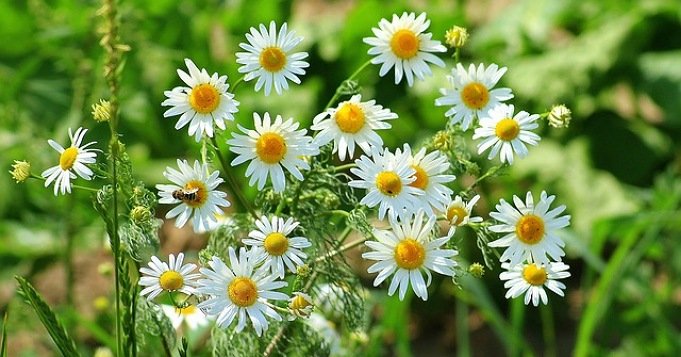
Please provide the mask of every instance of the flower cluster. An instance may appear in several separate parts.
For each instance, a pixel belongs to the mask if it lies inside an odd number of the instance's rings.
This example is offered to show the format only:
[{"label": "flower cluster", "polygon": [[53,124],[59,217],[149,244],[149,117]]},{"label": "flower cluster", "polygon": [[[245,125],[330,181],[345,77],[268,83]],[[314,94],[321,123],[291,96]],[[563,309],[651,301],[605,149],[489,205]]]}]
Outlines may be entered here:
[{"label": "flower cluster", "polygon": [[[550,209],[555,197],[542,192],[536,205],[529,191],[524,202],[514,195],[513,206],[502,199],[490,215],[497,223],[488,223],[472,212],[481,196],[473,192],[474,185],[457,193],[453,188],[456,176],[449,145],[436,145],[443,151],[415,148],[406,143],[393,150],[384,146],[379,132],[389,130],[399,114],[356,92],[334,106],[337,96],[312,120],[311,134],[296,120],[267,112],[247,114],[253,118],[252,128],[227,126],[244,109],[236,98],[237,83],[255,80],[254,90],[282,95],[291,82],[299,84],[308,66],[306,52],[295,52],[303,39],[284,24],[278,30],[275,22],[251,28],[235,57],[243,77],[230,88],[227,76],[200,69],[190,58],[184,61],[187,71],[176,70],[184,85],[165,92],[163,117],[179,116],[174,129],[188,128],[189,137],[215,149],[226,180],[204,153],[200,162],[177,159],[177,168],[167,167],[163,174],[170,184],[157,184],[159,204],[174,205],[164,216],[180,228],[189,223],[197,234],[213,230],[221,220],[230,220],[228,194],[219,188],[224,182],[252,217],[249,234],[239,241],[241,247],[229,247],[210,259],[205,267],[184,263],[184,254],[170,255],[167,263],[153,255],[147,267],[139,268],[141,294],[151,300],[167,294],[174,305],[163,308],[177,328],[185,323],[191,328],[205,325],[212,318],[218,327],[227,328],[236,322],[237,333],[250,324],[259,337],[267,330],[271,320],[282,321],[281,310],[295,317],[310,317],[314,304],[308,287],[289,296],[285,293],[287,273],[304,280],[312,244],[294,211],[285,212],[287,187],[301,188],[306,179],[322,170],[347,178],[348,192],[364,194],[358,202],[366,210],[376,210],[378,220],[388,219],[389,229],[370,227],[365,230],[363,259],[374,261],[367,271],[374,275],[374,287],[388,281],[388,294],[404,299],[410,287],[416,296],[427,301],[433,272],[454,279],[461,270],[453,237],[460,227],[503,235],[488,246],[506,248],[500,258],[508,299],[525,294],[525,304],[549,302],[544,287],[562,296],[565,285],[557,280],[571,276],[562,260],[564,243],[557,233],[571,222],[564,205]],[[507,69],[496,64],[463,65],[457,62],[448,78],[451,87],[441,89],[442,96],[435,100],[435,106],[447,106],[448,128],[457,127],[464,133],[473,128],[472,140],[478,140],[477,151],[491,160],[498,156],[505,166],[529,154],[527,145],[537,145],[541,139],[535,132],[540,115],[518,110],[507,102],[514,97],[511,89],[498,86]],[[447,49],[427,31],[430,23],[425,14],[404,13],[380,21],[372,36],[364,38],[372,58],[366,63],[380,65],[378,73],[381,78],[393,69],[395,85],[405,78],[408,86],[433,74],[429,64],[444,67],[446,63],[436,55]],[[69,133],[72,146],[65,148],[50,139],[49,143],[60,155],[58,165],[42,172],[46,188],[54,181],[54,194],[71,192],[73,178],[93,179],[92,168],[98,152],[83,142],[87,129],[81,128]],[[250,208],[231,170],[244,164],[248,184],[281,200],[275,211],[268,207]],[[447,44],[458,49],[469,37],[465,29],[454,29],[447,34]],[[317,154],[328,152],[346,165],[319,169]],[[552,110],[549,123],[553,126],[568,126],[569,109]],[[150,219],[152,212],[142,205],[131,210],[130,218],[135,224]],[[18,182],[30,177],[30,166],[17,162],[13,175]],[[98,121],[110,120],[110,105],[103,102],[93,110]],[[229,132],[231,138],[221,141],[234,156],[231,162],[224,160],[217,141]],[[479,277],[485,273],[482,264],[471,264],[469,274]],[[339,251],[322,252],[313,262],[343,253]],[[438,219],[449,223],[446,235],[438,223]],[[185,300],[175,300],[180,293]]]}]

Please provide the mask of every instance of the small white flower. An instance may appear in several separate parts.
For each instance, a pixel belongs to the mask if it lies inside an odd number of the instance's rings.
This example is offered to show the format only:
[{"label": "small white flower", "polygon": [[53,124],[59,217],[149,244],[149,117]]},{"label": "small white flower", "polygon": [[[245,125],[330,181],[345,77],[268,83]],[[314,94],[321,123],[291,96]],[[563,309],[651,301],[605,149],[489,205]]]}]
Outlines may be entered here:
[{"label": "small white flower", "polygon": [[260,219],[255,221],[257,229],[250,231],[247,239],[243,239],[243,244],[252,246],[256,249],[251,253],[256,261],[264,260],[263,268],[271,270],[272,274],[283,279],[285,275],[285,265],[291,272],[297,272],[297,266],[303,265],[307,256],[301,249],[310,247],[311,243],[307,238],[299,236],[293,237],[288,237],[300,223],[290,218],[287,220],[273,216],[271,220],[264,215]]},{"label": "small white flower", "polygon": [[397,119],[397,115],[388,109],[376,104],[375,100],[361,102],[361,94],[356,94],[348,101],[342,102],[335,108],[331,108],[315,116],[311,129],[319,131],[314,140],[320,146],[333,141],[333,153],[338,152],[340,160],[345,160],[347,151],[349,158],[354,157],[355,145],[359,146],[368,155],[372,147],[382,147],[384,141],[375,131],[392,128],[386,120]]},{"label": "small white flower", "polygon": [[535,120],[539,120],[539,115],[535,114],[531,115],[525,111],[521,111],[514,115],[514,106],[510,105],[500,104],[489,111],[486,116],[480,119],[480,127],[475,129],[474,139],[484,138],[478,145],[478,154],[481,154],[488,149],[492,148],[487,158],[491,160],[495,155],[500,154],[501,163],[507,162],[513,165],[514,153],[521,158],[527,156],[528,150],[525,144],[536,145],[541,139],[538,135],[530,131],[539,127]]},{"label": "small white flower", "polygon": [[79,127],[73,135],[70,128],[68,129],[71,146],[65,149],[59,144],[53,140],[48,140],[49,145],[60,154],[59,165],[54,166],[42,172],[41,176],[46,179],[44,186],[47,187],[54,181],[54,195],[71,193],[71,184],[70,180],[77,178],[76,174],[86,180],[91,180],[93,175],[92,170],[85,165],[96,163],[97,149],[87,149],[91,145],[96,144],[96,142],[92,142],[82,145],[84,136],[88,129]]},{"label": "small white flower", "polygon": [[528,305],[531,301],[534,306],[538,306],[540,299],[544,305],[548,304],[548,297],[544,288],[545,287],[559,295],[564,296],[565,285],[557,280],[569,277],[571,274],[568,272],[569,266],[561,262],[552,262],[547,265],[538,265],[534,263],[511,265],[507,263],[502,263],[502,268],[508,270],[500,274],[500,279],[505,282],[504,287],[509,289],[505,295],[506,298],[515,298],[525,293],[524,304]]},{"label": "small white flower", "polygon": [[565,254],[562,248],[565,244],[556,234],[558,230],[569,225],[570,215],[559,216],[566,208],[565,204],[549,211],[549,206],[555,200],[555,195],[547,196],[546,192],[542,191],[539,201],[535,207],[531,192],[527,192],[525,203],[517,195],[513,197],[516,209],[503,199],[496,206],[497,212],[491,212],[490,216],[501,223],[490,227],[490,231],[505,234],[502,238],[489,243],[489,247],[508,247],[500,257],[500,261],[510,261],[510,265],[516,265],[524,261],[547,264],[549,261],[548,257],[555,261],[560,261]]},{"label": "small white flower", "polygon": [[234,113],[238,112],[239,101],[234,100],[234,95],[228,92],[227,76],[219,76],[217,72],[210,76],[206,69],[200,69],[189,59],[185,59],[185,63],[188,69],[189,74],[179,69],[177,71],[179,76],[188,87],[183,86],[174,88],[170,91],[163,92],[167,99],[162,102],[162,106],[170,106],[171,108],[164,112],[164,117],[181,115],[174,128],[178,130],[189,124],[188,134],[194,137],[198,143],[204,134],[212,138],[214,134],[214,123],[220,129],[225,130],[225,120],[234,121]]},{"label": "small white flower", "polygon": [[379,23],[379,28],[371,28],[376,37],[367,37],[362,40],[371,47],[367,54],[375,56],[371,61],[372,64],[381,64],[379,75],[383,78],[391,68],[395,67],[395,84],[399,83],[404,75],[409,86],[413,86],[414,76],[421,80],[433,74],[428,64],[429,63],[442,67],[446,64],[433,53],[446,52],[446,48],[438,41],[432,40],[432,33],[424,33],[431,23],[426,18],[426,14],[422,13],[417,17],[412,13],[404,13],[399,18],[395,13],[390,22],[382,18]]},{"label": "small white flower", "polygon": [[404,152],[394,156],[386,147],[382,153],[379,148],[372,148],[372,157],[363,155],[355,161],[357,167],[349,170],[360,179],[349,181],[349,186],[357,188],[365,188],[367,192],[360,202],[369,207],[379,206],[379,219],[383,219],[387,211],[392,216],[399,216],[404,218],[413,214],[419,204],[417,196],[425,193],[420,189],[409,185],[416,180],[415,175],[416,171],[411,167],[407,156]]},{"label": "small white flower", "polygon": [[[404,152],[408,159],[410,165],[415,171],[415,180],[408,185],[415,187],[424,191],[424,194],[416,197],[421,203],[420,207],[424,209],[428,214],[433,214],[433,208],[439,210],[443,210],[453,191],[443,184],[453,181],[456,177],[453,175],[443,174],[449,170],[450,164],[446,155],[439,151],[435,151],[431,152],[426,155],[426,149],[423,148],[413,156],[409,144],[404,144]],[[399,147],[396,151],[396,157],[401,154]]]},{"label": "small white flower", "polygon": [[220,258],[215,257],[209,262],[210,268],[201,268],[200,272],[207,278],[198,280],[199,287],[198,292],[208,295],[208,299],[197,305],[210,316],[217,316],[216,325],[222,328],[227,328],[237,318],[236,332],[241,332],[247,324],[247,318],[251,321],[257,335],[260,336],[269,326],[267,317],[278,321],[282,320],[281,316],[269,305],[268,300],[288,300],[289,298],[285,293],[273,291],[287,286],[287,282],[278,280],[265,269],[261,268],[254,270],[253,262],[250,255],[244,248],[240,248],[238,258],[234,249],[229,247],[229,268]]},{"label": "small white flower", "polygon": [[185,254],[181,253],[176,257],[172,254],[169,255],[169,263],[163,262],[155,256],[151,256],[151,260],[148,264],[149,268],[142,266],[139,270],[142,275],[139,281],[139,285],[146,287],[139,294],[143,296],[148,294],[147,299],[151,300],[164,291],[168,292],[179,291],[185,294],[190,295],[195,293],[195,280],[201,275],[197,274],[191,274],[197,266],[191,263],[182,265]]},{"label": "small white flower", "polygon": [[208,230],[217,222],[216,215],[224,213],[220,207],[228,207],[232,204],[225,199],[226,193],[215,190],[222,181],[217,170],[208,175],[208,166],[195,161],[193,169],[186,160],[177,159],[179,171],[167,166],[163,175],[174,184],[157,184],[156,187],[159,191],[159,204],[179,204],[167,213],[165,219],[171,219],[177,216],[175,224],[178,228],[183,227],[193,215],[192,225],[195,232]]},{"label": "small white flower", "polygon": [[232,152],[238,155],[230,164],[235,166],[247,161],[251,161],[246,170],[246,177],[251,177],[248,184],[252,186],[257,183],[257,189],[262,191],[269,175],[271,177],[274,191],[278,193],[284,190],[286,182],[283,168],[287,169],[296,179],[303,181],[303,176],[298,167],[306,170],[310,168],[309,164],[301,158],[307,155],[315,155],[319,154],[319,148],[313,143],[311,136],[306,136],[307,130],[303,129],[298,130],[299,122],[294,122],[292,118],[284,121],[280,115],[276,116],[274,123],[271,122],[270,113],[265,113],[262,120],[258,114],[254,113],[254,119],[255,131],[238,126],[245,135],[233,133],[233,138],[227,141]]},{"label": "small white flower", "polygon": [[200,327],[208,325],[209,321],[204,313],[194,305],[188,305],[185,307],[180,308],[169,305],[161,305],[162,310],[166,316],[170,319],[172,324],[175,329],[179,329],[183,322],[185,323],[190,330],[194,330]]},{"label": "small white flower", "polygon": [[455,199],[451,201],[451,196],[446,204],[446,209],[445,213],[447,218],[451,225],[459,226],[463,226],[469,223],[479,223],[483,221],[482,217],[476,216],[472,217],[472,211],[480,196],[476,195],[466,203],[459,195],[456,195]]},{"label": "small white flower", "polygon": [[493,89],[507,69],[506,67],[498,68],[497,64],[492,64],[486,68],[482,63],[477,68],[471,63],[467,72],[459,62],[456,67],[452,69],[452,76],[446,76],[453,88],[443,88],[439,91],[444,95],[435,101],[436,106],[452,106],[445,114],[452,124],[460,123],[464,132],[470,128],[474,118],[478,118],[490,109],[507,100],[513,98],[513,94],[509,88],[499,88]]},{"label": "small white flower", "polygon": [[[436,217],[432,215],[424,225],[424,211],[420,209],[412,222],[408,221],[399,223],[391,219],[392,230],[386,230],[374,229],[374,234],[377,240],[364,242],[372,251],[362,254],[362,258],[379,261],[368,268],[368,273],[378,273],[373,284],[377,286],[387,279],[390,275],[393,275],[388,291],[388,295],[393,295],[399,287],[399,299],[403,300],[410,283],[416,295],[425,301],[428,297],[427,288],[432,280],[431,270],[440,274],[453,277],[455,273],[453,268],[458,264],[452,258],[459,253],[453,249],[442,249],[443,245],[448,242],[455,232],[454,227],[451,228],[446,236],[431,240],[430,235],[436,221]],[[426,273],[427,281],[423,278],[422,273]]]},{"label": "small white flower", "polygon": [[307,52],[291,52],[303,39],[292,31],[287,31],[287,22],[282,25],[277,36],[276,25],[272,20],[268,29],[261,23],[258,30],[251,26],[250,33],[245,34],[249,43],[240,43],[239,46],[248,52],[240,52],[236,53],[237,58],[236,62],[242,65],[238,70],[239,73],[246,73],[244,80],[249,81],[256,78],[255,91],[259,91],[263,86],[265,95],[269,95],[273,86],[278,95],[289,88],[287,79],[297,84],[302,83],[298,77],[305,74],[305,68],[309,67],[308,63],[302,60],[308,57]]}]

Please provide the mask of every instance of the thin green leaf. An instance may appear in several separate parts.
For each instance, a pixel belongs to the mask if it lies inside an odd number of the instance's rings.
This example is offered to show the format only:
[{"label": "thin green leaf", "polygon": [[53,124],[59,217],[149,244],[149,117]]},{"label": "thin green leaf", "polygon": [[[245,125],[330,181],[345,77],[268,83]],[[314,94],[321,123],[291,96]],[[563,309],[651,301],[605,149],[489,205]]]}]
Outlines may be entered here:
[{"label": "thin green leaf", "polygon": [[2,336],[0,344],[0,357],[4,357],[7,356],[7,328],[8,310],[6,310],[3,320]]},{"label": "thin green leaf", "polygon": [[32,306],[38,316],[62,354],[64,356],[80,356],[76,348],[75,342],[69,337],[67,332],[52,310],[28,281],[22,277],[16,276],[15,278],[19,284],[19,292],[28,304]]}]

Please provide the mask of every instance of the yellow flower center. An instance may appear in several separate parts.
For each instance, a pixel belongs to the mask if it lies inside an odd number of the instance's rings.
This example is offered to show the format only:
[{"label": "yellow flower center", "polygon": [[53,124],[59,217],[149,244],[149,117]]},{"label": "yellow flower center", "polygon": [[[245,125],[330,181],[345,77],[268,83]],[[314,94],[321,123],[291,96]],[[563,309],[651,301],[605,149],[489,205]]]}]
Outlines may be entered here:
[{"label": "yellow flower center", "polygon": [[270,164],[274,164],[280,162],[287,152],[287,147],[283,137],[279,134],[272,132],[268,132],[261,135],[256,142],[256,152],[259,158],[264,162]]},{"label": "yellow flower center", "polygon": [[339,128],[342,132],[355,134],[362,129],[365,123],[365,116],[363,110],[358,105],[351,103],[346,103],[336,112],[335,116],[335,120]]},{"label": "yellow flower center", "polygon": [[254,282],[250,278],[244,277],[235,277],[229,284],[227,289],[228,291],[228,295],[232,303],[240,307],[248,307],[254,304],[258,297],[257,288]]},{"label": "yellow flower center", "polygon": [[425,259],[425,250],[422,244],[412,239],[406,239],[399,242],[395,248],[394,257],[397,266],[404,269],[412,270],[420,267]]},{"label": "yellow flower center", "polygon": [[162,273],[159,279],[159,284],[161,288],[168,291],[172,291],[177,290],[183,287],[184,283],[183,277],[180,273],[175,271],[169,270]]},{"label": "yellow flower center", "polygon": [[530,284],[536,286],[543,285],[548,277],[545,268],[540,268],[535,264],[528,264],[523,270],[522,274],[524,279]]},{"label": "yellow flower center", "polygon": [[510,118],[504,118],[498,122],[496,126],[495,131],[496,136],[502,140],[506,141],[510,141],[514,139],[518,136],[520,129],[518,123],[514,120]]},{"label": "yellow flower center", "polygon": [[72,146],[66,149],[62,153],[60,157],[60,165],[61,169],[65,171],[71,169],[75,162],[77,157],[78,152],[77,148]]},{"label": "yellow flower center", "polygon": [[[193,192],[193,193],[184,196],[182,200],[187,206],[194,208],[202,207],[207,200],[208,196],[208,191],[205,185],[202,181],[198,180],[191,180],[184,185],[184,190],[188,192]],[[195,192],[192,191],[196,190]]]},{"label": "yellow flower center", "polygon": [[462,90],[460,95],[463,102],[468,108],[472,109],[479,110],[485,107],[489,101],[489,92],[486,86],[481,83],[477,82],[473,82],[466,85]]},{"label": "yellow flower center", "polygon": [[543,238],[545,230],[543,219],[533,214],[529,214],[521,217],[516,225],[516,233],[520,241],[527,244],[535,244],[539,242]]},{"label": "yellow flower center", "polygon": [[259,62],[262,68],[269,72],[278,72],[286,65],[287,59],[286,54],[279,47],[273,46],[264,48],[260,54],[259,58]]},{"label": "yellow flower center", "polygon": [[192,108],[197,112],[203,114],[207,114],[212,112],[220,105],[220,95],[217,89],[213,85],[206,83],[195,86],[189,94],[189,102]]},{"label": "yellow flower center", "polygon": [[301,295],[296,295],[292,300],[289,306],[290,308],[294,310],[303,309],[311,305],[311,303]]},{"label": "yellow flower center", "polygon": [[425,170],[421,167],[417,165],[412,165],[412,167],[415,171],[414,177],[416,178],[411,184],[410,182],[410,186],[425,190],[429,182],[429,177]]},{"label": "yellow flower center", "polygon": [[281,256],[287,251],[289,244],[288,240],[285,235],[279,232],[272,232],[265,237],[264,243],[264,247],[267,252],[271,255],[276,256]]},{"label": "yellow flower center", "polygon": [[[447,213],[446,215],[448,220],[450,221],[452,225],[457,225],[457,226],[462,223],[464,219],[468,214],[468,213],[464,207],[458,206],[452,206],[448,208]],[[456,216],[456,221],[451,221],[455,218]]]},{"label": "yellow flower center", "polygon": [[192,315],[196,313],[197,309],[198,308],[194,305],[187,305],[186,307],[182,308],[176,308],[175,310],[177,314],[182,315]]},{"label": "yellow flower center", "polygon": [[402,188],[402,183],[400,178],[395,172],[389,171],[383,171],[378,174],[375,182],[378,189],[382,194],[390,196],[397,196],[401,192]]},{"label": "yellow flower center", "polygon": [[414,32],[408,29],[401,29],[394,34],[390,41],[390,46],[394,54],[398,57],[402,59],[409,59],[417,55],[420,45],[420,41],[417,36]]}]

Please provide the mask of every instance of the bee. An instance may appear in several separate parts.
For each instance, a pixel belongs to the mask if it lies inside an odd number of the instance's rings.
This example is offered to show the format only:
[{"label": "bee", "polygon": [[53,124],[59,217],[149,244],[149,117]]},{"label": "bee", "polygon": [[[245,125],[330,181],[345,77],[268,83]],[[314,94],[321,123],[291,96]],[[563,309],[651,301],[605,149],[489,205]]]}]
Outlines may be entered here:
[{"label": "bee", "polygon": [[178,200],[185,202],[193,202],[197,201],[198,197],[198,188],[195,188],[190,190],[180,189],[176,190],[172,192],[172,197]]}]

